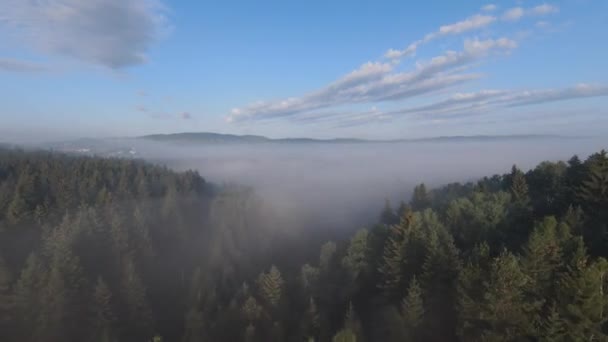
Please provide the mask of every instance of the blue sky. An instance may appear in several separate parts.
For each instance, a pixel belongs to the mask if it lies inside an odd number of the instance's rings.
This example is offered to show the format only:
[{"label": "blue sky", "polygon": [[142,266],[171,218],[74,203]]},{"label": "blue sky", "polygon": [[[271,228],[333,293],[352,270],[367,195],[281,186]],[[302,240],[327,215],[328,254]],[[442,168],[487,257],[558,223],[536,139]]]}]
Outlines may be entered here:
[{"label": "blue sky", "polygon": [[319,137],[408,138],[447,135],[522,134],[600,135],[608,131],[608,46],[605,42],[608,31],[608,2],[601,0],[527,1],[302,1],[244,1],[52,0],[0,0],[0,135],[8,139],[122,136],[189,131],[210,131],[241,134],[259,134],[274,137],[297,136]]}]

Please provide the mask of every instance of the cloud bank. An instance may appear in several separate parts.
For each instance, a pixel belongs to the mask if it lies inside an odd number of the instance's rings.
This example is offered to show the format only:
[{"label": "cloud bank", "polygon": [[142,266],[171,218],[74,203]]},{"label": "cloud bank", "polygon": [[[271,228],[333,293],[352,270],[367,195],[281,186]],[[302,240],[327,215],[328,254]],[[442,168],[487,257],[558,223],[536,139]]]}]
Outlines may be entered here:
[{"label": "cloud bank", "polygon": [[45,66],[35,63],[13,59],[0,59],[0,71],[16,72],[33,73],[45,71],[48,69]]},{"label": "cloud bank", "polygon": [[16,41],[22,41],[37,50],[48,54],[71,57],[81,61],[114,69],[119,69],[146,62],[146,53],[162,33],[166,23],[165,11],[161,3],[153,0],[47,0],[43,1],[23,0],[2,0],[0,4],[0,25],[12,35]]},{"label": "cloud bank", "polygon": [[[346,127],[393,119],[402,116],[436,117],[454,115],[472,115],[495,109],[532,105],[581,98],[608,96],[608,86],[584,84],[559,89],[511,90],[484,89],[468,93],[456,93],[425,105],[411,106],[388,110],[379,110],[375,103],[398,102],[446,90],[485,76],[470,70],[490,56],[508,53],[518,47],[518,42],[510,37],[490,38],[485,39],[473,38],[464,39],[461,51],[449,50],[432,58],[417,62],[411,70],[401,70],[401,58],[414,55],[419,48],[430,41],[449,35],[460,35],[482,29],[496,22],[499,18],[506,22],[515,22],[526,16],[543,16],[558,12],[559,8],[548,3],[529,8],[517,7],[505,10],[499,17],[487,14],[475,14],[461,21],[441,26],[436,30],[413,42],[403,50],[389,49],[384,56],[384,60],[367,62],[355,70],[324,87],[298,97],[292,97],[274,101],[260,101],[232,110],[226,121],[238,123],[282,119],[295,123],[329,123],[334,127]],[[484,12],[489,13],[497,10],[497,6],[491,4],[480,8]],[[361,106],[366,104],[372,105],[371,109],[354,111],[349,106]]]}]

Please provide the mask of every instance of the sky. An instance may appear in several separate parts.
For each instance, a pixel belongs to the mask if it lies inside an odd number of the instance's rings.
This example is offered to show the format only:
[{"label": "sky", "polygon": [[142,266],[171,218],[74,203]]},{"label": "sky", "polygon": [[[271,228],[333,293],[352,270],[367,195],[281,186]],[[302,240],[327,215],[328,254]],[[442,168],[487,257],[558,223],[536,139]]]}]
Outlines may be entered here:
[{"label": "sky", "polygon": [[598,137],[608,132],[608,43],[608,2],[603,0],[513,1],[305,1],[77,0],[0,0],[0,140],[48,139],[86,137],[120,137],[159,133],[203,131],[287,137],[392,139],[460,135],[553,134]]}]

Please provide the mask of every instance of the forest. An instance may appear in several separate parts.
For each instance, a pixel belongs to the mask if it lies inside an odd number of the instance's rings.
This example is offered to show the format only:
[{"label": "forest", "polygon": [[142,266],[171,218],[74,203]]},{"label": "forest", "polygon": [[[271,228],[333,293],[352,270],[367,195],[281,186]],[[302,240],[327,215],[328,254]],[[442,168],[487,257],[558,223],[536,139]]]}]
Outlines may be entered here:
[{"label": "forest", "polygon": [[375,224],[338,233],[309,230],[292,231],[250,187],[211,184],[195,171],[175,172],[168,168],[138,160],[75,156],[46,151],[30,151],[0,146],[0,341],[55,342],[180,341],[184,342],[231,341],[263,342],[286,341],[324,342],[399,341],[608,341],[608,154],[603,150],[582,160],[575,156],[567,161],[543,162],[525,172],[514,166],[504,174],[485,177],[474,182],[454,183],[431,189],[420,183],[409,198],[397,204],[386,202]]}]

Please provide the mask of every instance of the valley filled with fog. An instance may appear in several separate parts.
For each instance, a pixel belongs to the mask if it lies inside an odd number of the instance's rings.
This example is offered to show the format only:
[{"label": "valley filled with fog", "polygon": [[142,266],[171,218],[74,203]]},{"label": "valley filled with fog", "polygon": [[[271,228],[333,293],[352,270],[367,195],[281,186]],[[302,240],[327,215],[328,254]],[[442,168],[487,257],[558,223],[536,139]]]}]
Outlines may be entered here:
[{"label": "valley filled with fog", "polygon": [[490,139],[483,141],[472,139],[456,142],[450,139],[446,141],[345,143],[286,143],[246,144],[177,144],[137,141],[120,141],[122,145],[128,144],[138,151],[140,157],[179,170],[196,169],[206,180],[218,184],[228,183],[249,186],[269,205],[293,220],[295,224],[309,227],[320,226],[324,228],[355,228],[363,223],[370,224],[374,223],[385,199],[389,199],[396,207],[401,200],[408,201],[414,186],[422,182],[432,188],[454,182],[466,183],[486,176],[507,173],[514,164],[526,171],[543,161],[565,161],[574,155],[584,158],[606,146],[607,138],[580,138],[538,137],[530,138]]}]

